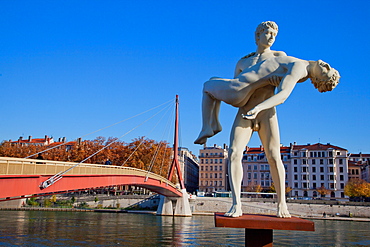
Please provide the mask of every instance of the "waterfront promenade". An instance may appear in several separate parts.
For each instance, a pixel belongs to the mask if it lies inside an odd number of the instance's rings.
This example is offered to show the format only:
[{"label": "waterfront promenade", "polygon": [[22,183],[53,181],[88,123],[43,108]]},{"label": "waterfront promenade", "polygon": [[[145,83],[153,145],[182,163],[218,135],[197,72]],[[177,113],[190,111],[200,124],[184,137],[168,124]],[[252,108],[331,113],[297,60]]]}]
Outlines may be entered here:
[{"label": "waterfront promenade", "polygon": [[[329,201],[309,201],[303,200],[301,201],[296,200],[288,202],[288,206],[293,216],[304,218],[312,218],[334,220],[355,220],[370,221],[370,203],[345,202]],[[101,212],[103,208],[120,208],[111,212],[137,212],[128,210],[120,210],[135,205],[135,210],[139,208],[139,212],[153,212],[158,204],[158,198],[154,196],[138,195],[114,196],[98,195],[99,201],[93,200],[97,197],[87,196],[76,197],[75,207],[82,202],[86,203],[89,207],[88,212],[98,208]],[[226,212],[231,204],[231,198],[213,197],[196,197],[196,199],[190,200],[190,206],[193,214],[198,215],[212,215],[216,212]],[[244,213],[259,214],[265,214],[276,215],[276,204],[273,199],[253,198],[242,198]],[[21,201],[0,202],[0,209],[27,210],[31,210],[28,208],[24,208]],[[70,211],[77,210],[76,208],[66,209],[60,209],[44,208],[44,210],[55,210]],[[34,210],[43,210],[41,207]],[[324,212],[327,217],[324,218]]]}]

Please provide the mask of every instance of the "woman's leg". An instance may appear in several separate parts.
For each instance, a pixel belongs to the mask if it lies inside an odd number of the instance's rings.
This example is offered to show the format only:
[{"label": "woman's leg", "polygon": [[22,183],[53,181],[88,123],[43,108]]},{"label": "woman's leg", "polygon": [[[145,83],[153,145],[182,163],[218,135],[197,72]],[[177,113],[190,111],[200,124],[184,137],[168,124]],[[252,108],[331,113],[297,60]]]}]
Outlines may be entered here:
[{"label": "woman's leg", "polygon": [[202,106],[202,129],[198,137],[194,142],[196,144],[202,144],[206,143],[207,139],[208,138],[214,135],[214,132],[211,123],[213,118],[215,108],[216,100],[213,99],[208,93],[204,92],[203,91]]}]

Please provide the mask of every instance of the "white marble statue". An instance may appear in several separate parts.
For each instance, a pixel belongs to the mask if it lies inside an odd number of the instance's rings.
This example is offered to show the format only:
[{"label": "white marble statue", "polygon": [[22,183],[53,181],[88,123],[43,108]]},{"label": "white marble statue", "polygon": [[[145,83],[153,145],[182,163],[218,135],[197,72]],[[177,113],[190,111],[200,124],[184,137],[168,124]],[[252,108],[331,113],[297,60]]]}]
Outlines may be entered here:
[{"label": "white marble statue", "polygon": [[[321,92],[333,90],[339,81],[339,73],[323,61],[307,61],[288,56],[283,52],[270,50],[278,30],[277,25],[273,22],[263,22],[257,27],[256,34],[257,51],[241,59],[236,66],[235,79],[212,78],[204,84],[202,107],[202,130],[195,143],[200,144],[206,143],[207,139],[221,131],[221,127],[218,118],[221,100],[239,109],[230,134],[229,164],[229,178],[233,200],[233,206],[224,216],[237,217],[242,215],[240,195],[243,171],[241,162],[244,150],[253,132],[257,131],[262,142],[278,197],[277,217],[290,218],[286,203],[285,192],[285,171],[280,155],[280,139],[275,106],[284,102],[289,96],[297,82],[302,82],[310,78],[315,87]],[[278,86],[276,95],[274,89]]]}]

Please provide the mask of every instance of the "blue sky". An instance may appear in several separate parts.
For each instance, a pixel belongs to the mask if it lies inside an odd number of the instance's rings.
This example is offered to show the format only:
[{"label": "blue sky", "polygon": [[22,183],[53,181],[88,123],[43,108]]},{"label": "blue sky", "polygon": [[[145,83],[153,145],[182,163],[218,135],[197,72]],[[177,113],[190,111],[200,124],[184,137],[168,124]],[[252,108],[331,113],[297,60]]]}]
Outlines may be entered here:
[{"label": "blue sky", "polygon": [[[201,114],[200,110],[202,83],[212,76],[232,78],[237,60],[255,50],[254,30],[261,21],[274,20],[279,26],[279,33],[272,49],[285,51],[289,55],[308,60],[322,59],[341,72],[341,82],[333,92],[319,93],[308,81],[297,86],[290,97],[284,104],[277,107],[281,134],[281,143],[288,146],[291,141],[301,144],[322,142],[340,146],[354,153],[370,153],[369,139],[370,135],[370,91],[369,60],[365,58],[370,52],[369,45],[370,1],[316,1],[256,1],[141,1],[1,1],[0,16],[0,73],[1,103],[0,140],[14,140],[21,136],[42,137],[46,134],[55,138],[64,137],[71,140],[135,115],[175,98],[176,93],[180,98],[181,144],[197,154],[201,146],[192,144],[201,127]],[[222,103],[221,120],[224,130],[208,141],[208,145],[228,143],[230,129],[237,109]],[[128,121],[84,138],[92,139],[99,135],[119,137],[141,122],[138,118],[132,124]],[[161,139],[165,130],[149,131],[155,123],[141,130],[134,130],[121,139],[128,142],[133,138],[144,135],[154,139]],[[260,143],[255,133],[249,145],[258,147]]]}]

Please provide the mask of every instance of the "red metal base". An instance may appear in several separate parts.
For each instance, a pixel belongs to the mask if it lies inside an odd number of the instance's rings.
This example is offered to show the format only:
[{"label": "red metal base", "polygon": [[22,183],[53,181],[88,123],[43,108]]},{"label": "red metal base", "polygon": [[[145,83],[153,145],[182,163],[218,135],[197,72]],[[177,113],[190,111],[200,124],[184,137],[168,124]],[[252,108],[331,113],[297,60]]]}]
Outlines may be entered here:
[{"label": "red metal base", "polygon": [[240,217],[235,218],[229,217],[225,217],[223,213],[215,213],[215,226],[218,227],[241,228],[245,228],[245,242],[246,246],[251,246],[255,247],[260,246],[273,246],[273,230],[283,230],[306,231],[314,231],[314,223],[311,221],[295,217],[287,218],[279,218],[275,216],[269,215],[244,214]]}]

